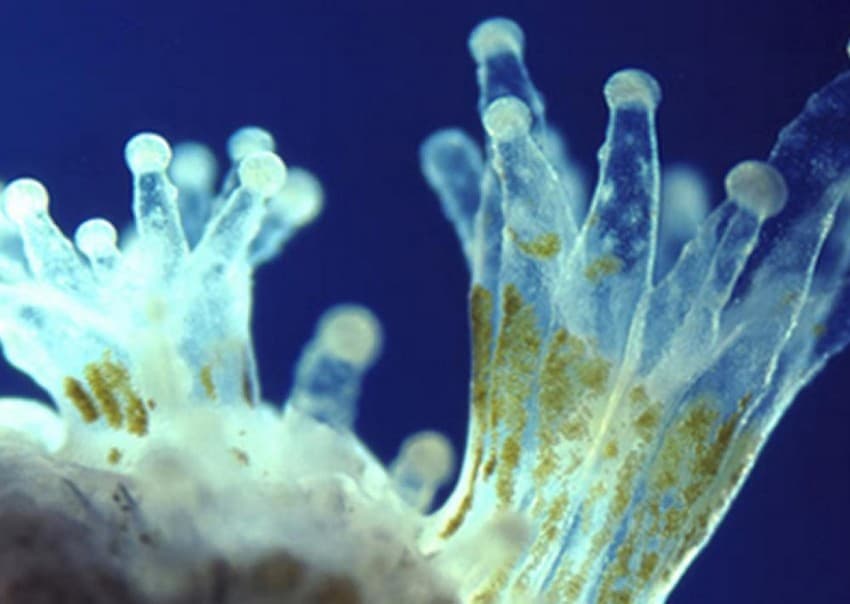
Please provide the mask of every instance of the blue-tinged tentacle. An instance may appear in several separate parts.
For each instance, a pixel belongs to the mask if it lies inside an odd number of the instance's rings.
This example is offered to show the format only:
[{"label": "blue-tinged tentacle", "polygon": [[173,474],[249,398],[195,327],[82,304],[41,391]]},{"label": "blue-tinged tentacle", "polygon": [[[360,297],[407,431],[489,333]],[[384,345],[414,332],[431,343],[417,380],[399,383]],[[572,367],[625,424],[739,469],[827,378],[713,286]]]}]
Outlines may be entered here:
[{"label": "blue-tinged tentacle", "polygon": [[181,223],[177,202],[178,192],[166,173],[172,154],[169,144],[157,134],[144,133],[134,137],[126,146],[125,157],[127,164],[133,175],[133,210],[136,228],[147,253],[152,255],[164,279],[170,279],[188,254],[188,247]]},{"label": "blue-tinged tentacle", "polygon": [[563,310],[568,328],[594,336],[604,353],[616,362],[622,360],[630,332],[634,330],[635,342],[641,339],[643,310],[638,304],[650,287],[656,246],[659,209],[659,165],[653,114],[660,100],[660,88],[649,75],[635,69],[615,73],[606,84],[605,93],[610,115],[606,140],[599,153],[600,169],[599,180],[578,242],[569,261],[574,265],[566,273],[562,292],[579,303],[572,302]]},{"label": "blue-tinged tentacle", "polygon": [[481,197],[481,183],[483,167],[483,158],[479,146],[465,133],[457,129],[445,129],[437,132],[428,137],[421,147],[420,156],[422,171],[428,183],[440,199],[445,215],[453,225],[460,241],[471,272],[474,263],[475,245],[475,217],[478,211]]},{"label": "blue-tinged tentacle", "polygon": [[545,130],[545,106],[541,95],[532,82],[523,61],[525,41],[521,28],[515,22],[501,18],[493,18],[485,21],[475,28],[469,36],[469,50],[478,67],[477,74],[480,94],[478,104],[479,113],[483,116],[490,104],[501,97],[513,96],[521,100],[529,109],[531,116],[531,127],[536,136]]}]

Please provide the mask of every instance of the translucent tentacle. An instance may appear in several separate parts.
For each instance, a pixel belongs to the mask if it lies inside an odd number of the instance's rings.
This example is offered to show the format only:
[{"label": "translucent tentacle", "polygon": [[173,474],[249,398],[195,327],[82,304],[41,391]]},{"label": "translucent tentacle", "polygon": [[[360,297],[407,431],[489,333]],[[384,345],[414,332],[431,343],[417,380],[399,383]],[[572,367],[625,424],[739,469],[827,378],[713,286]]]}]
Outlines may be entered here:
[{"label": "translucent tentacle", "polygon": [[204,145],[192,142],[184,142],[175,146],[173,160],[169,167],[169,175],[178,189],[178,203],[181,221],[188,245],[193,248],[200,239],[212,209],[210,201],[213,197],[217,171],[216,159],[212,151]]},{"label": "translucent tentacle", "polygon": [[658,253],[656,265],[655,280],[658,281],[669,272],[685,244],[695,236],[709,209],[709,198],[708,189],[702,176],[690,166],[677,165],[664,170],[662,177]]},{"label": "translucent tentacle", "polygon": [[348,305],[336,307],[326,312],[320,321],[313,339],[307,344],[296,367],[293,389],[287,400],[287,404],[320,421],[341,430],[351,430],[356,414],[356,402],[360,392],[361,381],[379,354],[382,336],[380,326],[373,314],[363,307]]},{"label": "translucent tentacle", "polygon": [[288,171],[286,181],[282,189],[269,199],[261,227],[250,247],[250,262],[254,266],[267,262],[280,254],[287,242],[302,228],[314,220],[321,212],[323,201],[323,192],[319,181],[305,169],[293,168]]},{"label": "translucent tentacle", "polygon": [[210,398],[227,401],[246,399],[252,405],[258,395],[256,384],[256,370],[250,340],[227,338],[229,334],[247,334],[250,309],[247,299],[233,296],[230,290],[237,283],[242,290],[250,287],[249,247],[261,228],[266,211],[265,202],[280,190],[286,179],[286,168],[280,158],[268,151],[251,152],[241,160],[238,170],[239,185],[230,193],[227,200],[210,219],[192,255],[192,263],[200,286],[207,292],[201,303],[187,309],[183,328],[187,333],[202,332],[207,338],[187,337],[180,342],[182,353],[192,365],[206,368],[204,376],[198,383]]},{"label": "translucent tentacle", "polygon": [[656,82],[644,72],[629,69],[613,75],[606,84],[605,93],[610,113],[606,141],[599,153],[600,169],[599,181],[579,241],[576,245],[571,262],[581,267],[581,272],[574,270],[567,273],[563,289],[583,302],[564,309],[567,326],[574,330],[594,335],[605,354],[616,360],[622,360],[630,330],[635,329],[635,342],[642,338],[640,320],[633,326],[631,319],[641,299],[651,284],[657,234],[659,194],[659,167],[654,125],[654,112],[660,100],[660,90]]},{"label": "translucent tentacle", "polygon": [[147,253],[152,255],[164,278],[170,278],[179,264],[183,262],[188,252],[188,247],[183,231],[177,205],[177,190],[166,174],[172,155],[170,147],[166,141],[156,134],[144,133],[132,138],[125,147],[125,159],[134,179],[134,190],[133,210],[136,228]]},{"label": "translucent tentacle", "polygon": [[454,465],[454,455],[451,444],[445,436],[435,432],[426,431],[409,436],[402,445],[400,453],[390,466],[390,472],[395,486],[401,497],[416,509],[426,512],[430,507],[437,489],[450,478]]},{"label": "translucent tentacle", "polygon": [[542,97],[531,81],[523,61],[525,41],[523,32],[516,23],[507,19],[493,18],[485,21],[475,28],[469,37],[469,50],[478,67],[479,99],[479,113],[483,114],[492,102],[501,97],[510,96],[517,97],[529,108],[532,122],[531,127],[537,135],[545,129],[544,106]]},{"label": "translucent tentacle", "polygon": [[105,219],[99,218],[94,218],[86,221],[79,226],[75,233],[75,245],[88,259],[94,273],[99,280],[106,281],[114,271],[118,269],[121,261],[121,255],[117,245],[117,233],[113,225]]},{"label": "translucent tentacle", "polygon": [[428,183],[440,199],[445,215],[454,226],[470,268],[473,264],[474,224],[480,201],[480,189],[483,167],[483,158],[479,147],[470,137],[460,130],[450,129],[436,132],[426,139],[421,148],[420,155],[422,170]]}]

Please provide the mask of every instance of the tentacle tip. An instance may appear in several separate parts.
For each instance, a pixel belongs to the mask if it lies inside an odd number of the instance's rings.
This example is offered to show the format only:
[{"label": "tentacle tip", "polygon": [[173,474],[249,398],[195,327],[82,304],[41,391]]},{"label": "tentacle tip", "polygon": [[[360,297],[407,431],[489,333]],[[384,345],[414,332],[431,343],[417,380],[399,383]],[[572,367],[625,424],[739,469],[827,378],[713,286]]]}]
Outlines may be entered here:
[{"label": "tentacle tip", "polygon": [[132,137],[125,146],[125,159],[128,167],[133,174],[141,174],[155,172],[161,172],[167,169],[172,157],[172,152],[169,144],[164,138],[157,134],[148,132],[143,132]]},{"label": "tentacle tip", "polygon": [[455,466],[454,451],[451,443],[446,436],[438,432],[432,431],[421,431],[407,438],[402,445],[399,457],[400,465],[404,465],[415,471],[422,481],[434,486],[442,485],[451,477]]},{"label": "tentacle tip", "polygon": [[170,175],[175,184],[181,189],[198,190],[210,190],[213,186],[217,171],[217,162],[214,154],[207,146],[192,142],[186,142],[175,145],[173,161],[170,166]]},{"label": "tentacle tip", "polygon": [[324,203],[324,192],[320,181],[312,174],[306,170],[297,167],[287,171],[285,185],[278,194],[279,199],[286,207],[285,211],[287,215],[296,225],[301,226],[313,221],[322,211]]},{"label": "tentacle tip", "polygon": [[110,221],[101,218],[92,218],[81,223],[75,232],[74,239],[76,247],[85,255],[91,257],[96,257],[104,250],[112,249],[116,246],[117,240],[117,231]]},{"label": "tentacle tip", "polygon": [[780,172],[770,165],[764,162],[755,160],[748,160],[739,163],[730,170],[725,179],[725,186],[728,197],[733,200],[740,206],[758,216],[763,220],[772,217],[781,211],[787,201],[788,193],[785,181]]},{"label": "tentacle tip", "polygon": [[253,126],[246,126],[233,133],[228,140],[227,147],[228,155],[235,164],[252,152],[267,151],[271,152],[275,150],[275,141],[271,134],[265,129]]},{"label": "tentacle tip", "polygon": [[509,140],[525,134],[530,130],[532,118],[530,110],[526,104],[517,97],[505,96],[497,99],[488,105],[483,115],[483,125],[488,135],[496,140]]},{"label": "tentacle tip", "polygon": [[462,145],[464,138],[463,132],[455,128],[443,128],[432,133],[424,139],[420,147],[420,157],[425,158],[436,154],[443,149]]},{"label": "tentacle tip", "polygon": [[49,199],[48,193],[42,183],[32,178],[20,178],[9,183],[3,190],[4,208],[7,215],[12,221],[19,223],[34,214],[47,210]]},{"label": "tentacle tip", "polygon": [[357,305],[341,305],[330,310],[322,317],[319,327],[319,337],[333,354],[356,366],[363,367],[371,365],[375,360],[380,352],[383,337],[380,323],[373,313],[364,307]]},{"label": "tentacle tip", "polygon": [[259,151],[248,154],[239,164],[238,173],[241,184],[248,189],[265,198],[270,197],[280,191],[286,180],[286,166],[279,156],[269,151]]},{"label": "tentacle tip", "polygon": [[508,18],[492,18],[484,21],[474,28],[469,37],[469,50],[475,61],[480,64],[485,62],[490,57],[507,52],[519,56],[523,54],[525,44],[523,31],[518,24]]},{"label": "tentacle tip", "polygon": [[612,109],[625,105],[640,104],[645,106],[652,111],[656,109],[661,99],[661,89],[657,81],[649,73],[636,69],[625,69],[614,73],[608,80],[604,87],[604,93],[607,104]]},{"label": "tentacle tip", "polygon": [[461,149],[468,141],[467,137],[461,130],[454,128],[445,128],[430,134],[420,145],[419,153],[420,163],[424,175],[429,184],[433,187],[443,176],[445,168],[442,164],[443,160],[452,150]]}]

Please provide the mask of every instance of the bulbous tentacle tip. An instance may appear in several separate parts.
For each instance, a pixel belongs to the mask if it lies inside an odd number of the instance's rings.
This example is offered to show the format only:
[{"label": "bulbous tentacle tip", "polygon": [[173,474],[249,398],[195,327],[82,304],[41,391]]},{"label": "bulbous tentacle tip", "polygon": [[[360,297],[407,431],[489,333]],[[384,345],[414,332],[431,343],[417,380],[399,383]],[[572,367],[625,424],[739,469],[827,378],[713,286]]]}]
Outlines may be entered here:
[{"label": "bulbous tentacle tip", "polygon": [[40,181],[30,178],[20,178],[9,183],[3,190],[4,209],[7,215],[12,221],[19,223],[33,215],[47,210],[49,199],[47,191]]},{"label": "bulbous tentacle tip", "polygon": [[443,434],[433,431],[421,431],[407,438],[402,445],[399,458],[414,468],[423,481],[435,485],[440,485],[447,481],[453,472],[455,467],[454,452],[451,442]]},{"label": "bulbous tentacle tip", "polygon": [[488,135],[497,141],[508,140],[521,136],[529,132],[532,120],[532,116],[529,108],[523,101],[516,97],[506,96],[497,99],[488,105],[483,115],[483,125]]},{"label": "bulbous tentacle tip", "polygon": [[523,31],[518,24],[508,18],[492,18],[484,21],[474,28],[469,37],[469,50],[474,60],[479,64],[496,55],[507,52],[520,56],[523,54],[525,43]]},{"label": "bulbous tentacle tip", "polygon": [[326,312],[320,322],[318,330],[321,341],[338,357],[358,367],[366,367],[372,364],[380,353],[383,338],[381,326],[376,316],[369,310],[362,306],[350,304],[335,307]]},{"label": "bulbous tentacle tip", "polygon": [[292,223],[298,226],[305,225],[314,220],[322,211],[324,203],[324,193],[321,183],[314,175],[307,171],[296,167],[287,171],[285,186],[281,190],[275,199],[286,207],[283,211]]},{"label": "bulbous tentacle tip", "polygon": [[788,195],[787,187],[783,176],[773,167],[765,162],[754,160],[747,160],[739,163],[730,170],[725,179],[725,188],[728,197],[763,220],[774,216],[780,212],[786,203]]},{"label": "bulbous tentacle tip", "polygon": [[432,157],[442,149],[457,146],[463,141],[464,137],[462,132],[455,128],[445,128],[436,131],[427,136],[420,145],[420,159],[423,165],[429,164],[428,159]]},{"label": "bulbous tentacle tip", "polygon": [[422,431],[407,438],[402,445],[399,454],[390,467],[390,472],[399,495],[414,507],[422,511],[429,510],[436,490],[448,481],[454,471],[454,452],[450,441],[440,433],[432,431]]},{"label": "bulbous tentacle tip", "polygon": [[139,174],[165,171],[170,164],[172,156],[172,151],[168,142],[160,135],[148,132],[143,132],[132,137],[125,146],[125,160],[130,171],[134,174]]},{"label": "bulbous tentacle tip", "polygon": [[636,69],[626,69],[616,72],[610,76],[604,87],[604,95],[609,108],[613,109],[624,105],[639,104],[646,106],[651,111],[655,110],[661,101],[661,89],[657,81],[651,75],[644,71]]},{"label": "bulbous tentacle tip", "polygon": [[192,142],[186,142],[175,145],[173,160],[170,166],[170,175],[173,181],[180,189],[184,189],[200,191],[212,189],[217,173],[217,162],[214,154],[207,146]]},{"label": "bulbous tentacle tip", "polygon": [[238,170],[239,179],[243,186],[265,198],[270,197],[280,191],[286,180],[286,166],[280,157],[269,151],[259,151],[248,154],[240,163]]},{"label": "bulbous tentacle tip", "polygon": [[265,151],[274,152],[276,145],[273,136],[265,129],[253,126],[247,126],[239,129],[230,136],[227,143],[227,151],[230,158],[234,163],[238,163],[249,154],[253,152]]},{"label": "bulbous tentacle tip", "polygon": [[76,247],[84,254],[89,257],[98,257],[102,255],[105,250],[113,250],[117,243],[117,232],[114,226],[109,221],[102,218],[92,218],[81,223],[75,232],[74,239]]}]

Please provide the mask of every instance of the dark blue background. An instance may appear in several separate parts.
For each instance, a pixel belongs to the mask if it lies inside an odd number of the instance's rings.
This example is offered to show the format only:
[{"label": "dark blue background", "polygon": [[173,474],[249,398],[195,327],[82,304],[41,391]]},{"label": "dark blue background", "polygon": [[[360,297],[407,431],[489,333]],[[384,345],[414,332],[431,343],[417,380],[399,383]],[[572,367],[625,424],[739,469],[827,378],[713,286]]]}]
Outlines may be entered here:
[{"label": "dark blue background", "polygon": [[[173,140],[197,137],[221,151],[229,132],[246,123],[261,124],[277,134],[284,159],[317,172],[326,187],[326,213],[292,244],[281,261],[260,271],[255,329],[266,395],[279,400],[286,392],[294,359],[323,308],[340,301],[360,301],[375,309],[387,328],[385,355],[366,383],[358,427],[365,440],[388,460],[406,434],[429,426],[446,430],[460,446],[465,431],[468,358],[465,294],[467,279],[457,243],[418,173],[417,145],[434,128],[456,123],[476,132],[474,71],[464,45],[469,29],[486,15],[503,14],[517,19],[527,32],[529,68],[549,101],[550,117],[568,133],[572,145],[590,171],[606,124],[600,87],[614,69],[638,65],[656,75],[664,91],[659,124],[663,160],[688,160],[701,165],[717,186],[727,168],[744,157],[765,157],[779,128],[796,115],[808,94],[849,64],[843,48],[850,31],[850,3],[845,0],[730,0],[665,2],[594,0],[547,2],[171,2],[1,1],[0,6],[0,169],[5,177],[32,175],[45,181],[53,196],[53,215],[67,231],[95,212],[123,224],[129,217],[129,184],[122,157],[123,141],[136,130],[155,129]],[[722,528],[677,589],[672,602],[850,602],[850,416],[847,397],[849,356],[843,355],[806,391],[782,422]],[[32,391],[26,380],[4,373],[4,392]]]}]

